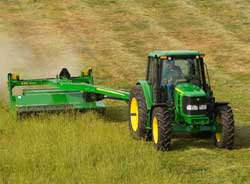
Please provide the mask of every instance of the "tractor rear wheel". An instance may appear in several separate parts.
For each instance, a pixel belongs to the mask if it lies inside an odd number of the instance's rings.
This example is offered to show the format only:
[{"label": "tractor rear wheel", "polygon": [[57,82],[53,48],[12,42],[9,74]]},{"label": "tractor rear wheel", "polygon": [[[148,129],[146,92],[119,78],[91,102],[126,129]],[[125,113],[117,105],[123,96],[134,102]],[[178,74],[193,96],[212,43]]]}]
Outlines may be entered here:
[{"label": "tractor rear wheel", "polygon": [[167,108],[163,107],[157,107],[153,109],[152,120],[151,124],[152,126],[152,132],[153,142],[157,150],[166,151],[167,151],[170,149],[171,141],[171,122],[170,115]]},{"label": "tractor rear wheel", "polygon": [[218,132],[213,135],[213,138],[215,145],[216,146],[220,148],[232,149],[234,145],[234,122],[233,113],[231,107],[227,105],[222,106],[218,107],[216,117],[216,123],[218,123],[221,127],[221,132]]},{"label": "tractor rear wheel", "polygon": [[133,87],[130,94],[129,105],[129,129],[131,134],[133,138],[144,138],[146,135],[146,125],[148,118],[146,102],[144,95],[143,90],[141,86],[136,86],[134,87]]}]

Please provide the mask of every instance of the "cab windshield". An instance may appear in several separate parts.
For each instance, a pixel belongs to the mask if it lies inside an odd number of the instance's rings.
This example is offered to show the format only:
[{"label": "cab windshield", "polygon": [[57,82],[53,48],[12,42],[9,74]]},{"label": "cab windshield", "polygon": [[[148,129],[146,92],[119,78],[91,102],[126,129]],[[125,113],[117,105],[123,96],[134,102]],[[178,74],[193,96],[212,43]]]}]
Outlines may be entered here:
[{"label": "cab windshield", "polygon": [[187,82],[196,85],[201,86],[201,77],[198,61],[197,59],[172,59],[170,60],[163,60],[162,64],[163,64],[162,68],[161,85],[162,86],[169,85],[167,84],[175,85],[179,83]]}]

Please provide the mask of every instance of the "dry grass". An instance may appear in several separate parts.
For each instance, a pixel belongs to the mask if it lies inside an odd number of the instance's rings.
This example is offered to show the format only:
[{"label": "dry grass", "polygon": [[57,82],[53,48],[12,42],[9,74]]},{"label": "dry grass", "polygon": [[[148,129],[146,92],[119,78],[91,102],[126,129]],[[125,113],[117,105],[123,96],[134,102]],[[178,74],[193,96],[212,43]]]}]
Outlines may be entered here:
[{"label": "dry grass", "polygon": [[201,50],[207,53],[206,61],[209,65],[212,85],[217,99],[222,101],[227,100],[231,102],[234,110],[236,123],[236,147],[234,151],[221,150],[214,148],[210,140],[199,140],[188,137],[176,137],[173,142],[173,150],[168,153],[156,152],[150,142],[135,141],[130,138],[127,128],[127,115],[126,104],[112,101],[105,102],[109,105],[105,118],[93,113],[81,114],[75,114],[43,115],[29,118],[19,122],[14,122],[8,114],[6,102],[0,102],[0,178],[2,183],[179,183],[249,183],[250,133],[249,108],[250,104],[248,87],[250,83],[248,74],[250,47],[248,43],[250,39],[249,34],[250,15],[248,10],[249,2],[244,0],[230,1],[197,1],[193,0],[177,1],[135,1],[105,0],[101,1],[93,0],[52,1],[46,0],[26,0],[24,1],[0,1],[0,50],[1,54],[0,63],[1,82],[7,71],[17,71],[25,77],[38,77],[55,75],[63,65],[68,67],[75,73],[83,67],[92,66],[97,83],[106,86],[129,89],[138,80],[145,77],[146,53],[155,49],[194,49]]}]

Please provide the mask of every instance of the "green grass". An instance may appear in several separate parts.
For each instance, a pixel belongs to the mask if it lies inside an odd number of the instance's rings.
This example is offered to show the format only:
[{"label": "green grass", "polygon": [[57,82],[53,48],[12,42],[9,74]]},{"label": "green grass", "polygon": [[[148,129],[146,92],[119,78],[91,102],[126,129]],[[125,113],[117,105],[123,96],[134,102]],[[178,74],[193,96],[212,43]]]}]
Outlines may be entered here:
[{"label": "green grass", "polygon": [[6,100],[0,100],[0,183],[228,183],[250,183],[250,142],[249,87],[250,83],[249,72],[249,32],[250,16],[248,8],[249,4],[248,0],[242,0],[236,2],[223,0],[218,2],[189,0],[183,1],[160,1],[150,0],[146,1],[94,0],[52,1],[46,0],[26,0],[24,1],[0,1],[0,35],[6,42],[16,40],[9,45],[18,44],[12,49],[6,49],[14,53],[11,58],[5,58],[6,53],[1,48],[6,48],[0,44],[0,55],[5,59],[0,61],[0,67],[7,71],[17,70],[23,76],[44,76],[58,72],[60,64],[65,64],[78,70],[78,66],[92,67],[97,84],[116,88],[129,89],[135,84],[137,80],[145,77],[146,56],[148,52],[154,49],[195,49],[207,52],[206,59],[210,73],[211,82],[217,101],[230,101],[234,111],[236,131],[235,149],[231,151],[215,148],[210,139],[196,139],[187,135],[174,135],[171,152],[159,152],[155,150],[151,142],[137,141],[133,140],[129,134],[127,123],[127,105],[121,102],[111,101],[104,101],[108,106],[106,115],[102,116],[93,112],[81,113],[43,114],[26,118],[19,121],[13,120],[9,114]]}]

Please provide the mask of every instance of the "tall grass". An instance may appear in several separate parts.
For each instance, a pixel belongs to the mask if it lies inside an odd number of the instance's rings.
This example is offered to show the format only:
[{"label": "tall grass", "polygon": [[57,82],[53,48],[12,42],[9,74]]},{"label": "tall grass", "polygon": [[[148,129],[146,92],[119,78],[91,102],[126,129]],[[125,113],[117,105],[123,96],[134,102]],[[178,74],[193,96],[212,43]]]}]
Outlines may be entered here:
[{"label": "tall grass", "polygon": [[[0,35],[7,35],[16,39],[19,45],[23,45],[34,54],[31,58],[39,69],[26,69],[16,66],[20,74],[29,76],[47,74],[45,69],[60,65],[66,57],[72,64],[77,56],[84,66],[92,66],[97,84],[117,88],[129,89],[135,84],[137,80],[145,77],[146,53],[154,49],[195,49],[207,52],[206,60],[210,71],[211,83],[217,100],[224,101],[230,101],[234,111],[236,130],[236,142],[235,149],[231,151],[216,149],[210,139],[198,139],[185,135],[175,135],[172,144],[172,151],[165,153],[156,151],[151,142],[135,141],[130,137],[127,126],[127,105],[122,102],[110,101],[105,101],[108,107],[104,116],[93,112],[81,113],[72,112],[56,114],[41,114],[16,121],[11,118],[8,112],[7,102],[0,101],[0,183],[241,183],[250,183],[250,123],[249,108],[250,104],[248,87],[250,83],[248,76],[250,47],[246,42],[250,16],[247,12],[248,1],[241,0],[238,8],[234,8],[234,1],[223,1],[217,2],[188,0],[190,1],[135,1],[131,0],[125,1],[108,0],[102,1],[85,0],[63,1],[29,1],[0,1],[1,17],[0,22],[1,26]],[[64,49],[74,48],[74,55],[66,54],[59,58]],[[4,62],[0,59],[1,67],[5,66]]]}]

